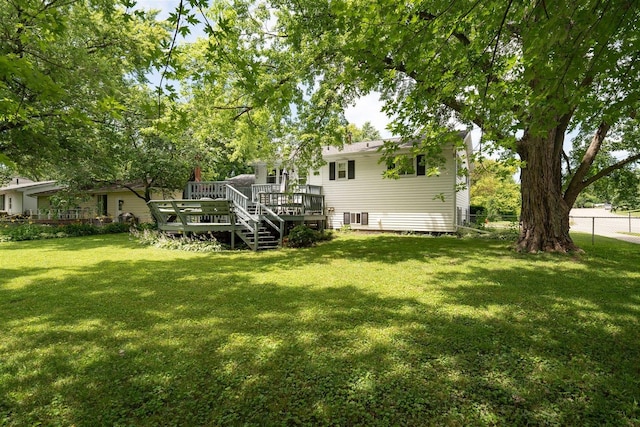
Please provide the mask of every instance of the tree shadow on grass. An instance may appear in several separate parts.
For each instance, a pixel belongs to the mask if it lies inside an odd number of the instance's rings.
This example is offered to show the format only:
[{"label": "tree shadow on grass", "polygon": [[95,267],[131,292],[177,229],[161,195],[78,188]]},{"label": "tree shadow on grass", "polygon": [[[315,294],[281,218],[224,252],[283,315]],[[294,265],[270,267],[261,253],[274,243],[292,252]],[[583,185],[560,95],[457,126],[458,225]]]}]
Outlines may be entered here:
[{"label": "tree shadow on grass", "polygon": [[129,249],[136,246],[135,242],[128,233],[120,233],[116,234],[109,234],[75,237],[54,238],[39,240],[30,240],[14,242],[0,242],[0,252],[5,252],[32,250],[49,251],[53,252],[75,250],[80,247],[83,250],[110,247],[114,249]]},{"label": "tree shadow on grass", "polygon": [[[31,285],[1,293],[18,299],[10,308],[0,302],[2,326],[0,352],[0,419],[12,426],[38,423],[76,425],[237,425],[340,425],[632,424],[638,420],[638,334],[638,286],[626,278],[639,267],[600,269],[590,274],[594,284],[586,285],[582,270],[547,271],[549,257],[530,259],[512,268],[477,268],[472,272],[448,270],[415,285],[426,286],[432,279],[453,285],[441,287],[436,304],[413,295],[387,294],[365,286],[339,285],[339,272],[322,286],[310,282],[307,286],[261,279],[260,270],[307,264],[325,269],[332,253],[351,254],[356,265],[376,261],[389,264],[456,257],[458,263],[479,263],[482,253],[466,253],[456,241],[390,236],[377,238],[371,243],[345,239],[305,251],[213,254],[167,260],[100,261],[52,282],[34,277]],[[514,257],[495,243],[480,244],[496,256]]]}]

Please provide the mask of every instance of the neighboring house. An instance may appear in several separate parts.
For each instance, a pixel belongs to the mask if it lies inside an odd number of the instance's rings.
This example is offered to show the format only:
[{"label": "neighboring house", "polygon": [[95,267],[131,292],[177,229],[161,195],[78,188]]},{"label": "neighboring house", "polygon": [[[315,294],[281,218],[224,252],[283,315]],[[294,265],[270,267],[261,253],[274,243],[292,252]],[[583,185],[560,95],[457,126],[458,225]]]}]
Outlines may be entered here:
[{"label": "neighboring house", "polygon": [[[457,151],[452,148],[444,148],[446,163],[440,167],[437,176],[429,176],[420,156],[412,159],[413,165],[396,179],[384,178],[383,175],[388,166],[380,162],[381,156],[379,149],[385,141],[367,141],[346,145],[341,149],[334,147],[325,147],[322,154],[327,165],[296,178],[305,184],[321,187],[324,198],[324,209],[327,227],[336,229],[347,225],[354,229],[369,230],[434,232],[451,232],[469,220],[469,195],[468,174],[457,174],[460,168],[468,168],[472,148],[470,133],[461,133],[466,149]],[[256,184],[282,184],[284,171],[278,166],[268,168],[265,163],[256,163]],[[411,144],[404,144],[404,152],[408,153]]]},{"label": "neighboring house", "polygon": [[[78,217],[87,218],[107,218],[117,221],[122,214],[129,213],[133,215],[138,222],[152,222],[153,220],[148,207],[143,199],[138,197],[129,190],[117,185],[112,185],[88,190],[80,196],[81,201],[74,208],[82,214]],[[46,191],[35,195],[38,195],[38,208],[42,215],[50,209],[50,197],[57,191]],[[152,193],[152,198],[173,199],[180,199],[182,196],[182,191],[166,192],[155,190]],[[142,187],[135,187],[133,188],[143,192]]]},{"label": "neighboring house", "polygon": [[11,180],[9,184],[0,189],[0,212],[4,215],[29,215],[37,210],[38,204],[36,193],[53,190],[60,188],[55,181],[43,181],[37,182],[24,178],[17,177]]},{"label": "neighboring house", "polygon": [[[152,222],[153,220],[148,207],[143,199],[137,196],[132,192],[119,186],[114,185],[99,188],[87,191],[88,200],[81,203],[81,207],[93,207],[96,211],[96,216],[101,217],[107,217],[116,220],[123,214],[128,213],[132,214],[138,222]],[[156,198],[169,199],[179,199],[183,196],[181,191],[166,192],[168,191],[153,190],[151,196],[152,199]],[[137,190],[142,191],[142,187]]]}]

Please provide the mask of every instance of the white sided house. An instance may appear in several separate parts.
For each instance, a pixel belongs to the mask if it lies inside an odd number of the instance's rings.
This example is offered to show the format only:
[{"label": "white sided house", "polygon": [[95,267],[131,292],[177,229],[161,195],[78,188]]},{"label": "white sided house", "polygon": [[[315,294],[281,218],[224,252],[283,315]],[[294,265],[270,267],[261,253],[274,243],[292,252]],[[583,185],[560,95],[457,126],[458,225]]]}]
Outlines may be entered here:
[{"label": "white sided house", "polygon": [[0,215],[6,215],[10,216],[17,215],[30,215],[32,211],[37,210],[37,197],[34,195],[40,192],[59,188],[55,181],[43,181],[37,182],[24,178],[13,178],[6,186],[0,188]]},{"label": "white sided house", "polygon": [[[461,134],[466,149],[443,148],[443,153],[446,160],[435,175],[429,176],[421,155],[412,158],[412,167],[402,172],[397,180],[383,177],[388,165],[380,161],[381,157],[379,150],[384,141],[368,141],[346,145],[341,149],[326,146],[323,150],[323,159],[328,163],[319,169],[310,173],[308,177],[308,184],[322,187],[327,227],[336,229],[347,225],[352,229],[380,231],[455,232],[458,225],[462,225],[469,221],[469,196],[468,173],[459,174],[461,168],[468,169],[471,150],[471,137],[469,133]],[[407,154],[410,145],[405,145]]]},{"label": "white sided house", "polygon": [[[412,159],[413,165],[405,168],[399,179],[383,178],[387,166],[379,161],[382,157],[379,149],[385,141],[361,142],[345,146],[341,149],[326,147],[323,153],[324,167],[306,173],[283,168],[277,163],[255,162],[255,179],[210,182],[188,182],[184,199],[151,200],[148,205],[161,231],[176,233],[222,232],[230,234],[232,248],[236,235],[254,250],[270,249],[281,245],[288,230],[296,224],[308,224],[320,229],[350,227],[354,229],[378,231],[453,232],[469,220],[469,197],[468,174],[458,174],[463,169],[468,169],[471,147],[471,136],[465,133],[460,135],[465,149],[443,148],[445,160],[436,173],[428,174],[423,157],[419,155]],[[401,149],[409,153],[410,144],[400,144]]]}]

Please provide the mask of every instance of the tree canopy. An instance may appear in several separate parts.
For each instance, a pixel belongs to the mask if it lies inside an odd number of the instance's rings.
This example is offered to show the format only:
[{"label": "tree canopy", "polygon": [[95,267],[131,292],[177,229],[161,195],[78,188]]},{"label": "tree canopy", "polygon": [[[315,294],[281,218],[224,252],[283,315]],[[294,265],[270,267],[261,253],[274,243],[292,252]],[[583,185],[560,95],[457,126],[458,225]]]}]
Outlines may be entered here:
[{"label": "tree canopy", "polygon": [[[640,158],[637,115],[639,88],[637,79],[640,50],[639,3],[630,0],[569,2],[455,1],[434,0],[399,3],[393,0],[273,0],[268,2],[277,20],[274,32],[279,35],[279,47],[309,59],[305,74],[311,77],[317,94],[330,95],[331,102],[345,105],[355,97],[376,90],[382,92],[387,114],[395,118],[392,127],[394,133],[419,141],[420,149],[429,151],[430,146],[449,142],[455,123],[474,124],[483,130],[483,148],[499,148],[518,156],[522,166],[522,229],[517,248],[526,252],[576,250],[569,235],[569,211],[580,191],[596,180]],[[572,130],[591,136],[583,156],[574,168],[564,168],[567,178],[563,180],[565,134]],[[588,174],[598,154],[616,149],[626,151],[627,156],[608,165],[589,178]]]},{"label": "tree canopy", "polygon": [[0,11],[0,162],[14,164],[34,177],[54,175],[63,168],[74,165],[81,171],[83,163],[98,157],[105,143],[105,134],[120,117],[129,96],[128,91],[131,86],[146,81],[146,76],[154,62],[164,57],[163,48],[169,36],[167,30],[155,20],[154,15],[130,9],[132,2],[113,0],[53,1],[18,0],[4,3]]},{"label": "tree canopy", "polygon": [[360,129],[356,124],[350,123],[346,127],[347,140],[353,142],[378,140],[382,139],[380,132],[376,129],[370,121],[365,121]]},{"label": "tree canopy", "polygon": [[513,177],[517,170],[517,166],[505,164],[494,160],[487,159],[476,163],[471,173],[471,186],[470,190],[471,200],[471,205],[483,207],[487,217],[491,220],[501,215],[518,215],[520,208],[520,189]]}]

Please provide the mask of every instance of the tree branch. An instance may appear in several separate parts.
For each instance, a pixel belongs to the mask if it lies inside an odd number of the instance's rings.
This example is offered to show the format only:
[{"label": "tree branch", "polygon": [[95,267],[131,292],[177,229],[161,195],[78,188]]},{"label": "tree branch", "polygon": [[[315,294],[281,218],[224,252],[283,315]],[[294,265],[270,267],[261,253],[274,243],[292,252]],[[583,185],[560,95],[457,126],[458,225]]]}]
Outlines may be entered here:
[{"label": "tree branch", "polygon": [[613,172],[622,168],[628,164],[640,160],[640,152],[627,158],[598,172],[595,175],[584,181],[584,187],[588,186],[599,179],[609,175]]},{"label": "tree branch", "polygon": [[[601,148],[603,142],[610,128],[609,124],[603,121],[599,126],[594,135],[588,147],[565,192],[564,198],[568,205],[568,206],[572,206],[580,192],[596,179],[590,179],[586,180],[585,179],[595,159]],[[606,175],[600,175],[597,179]]]}]

